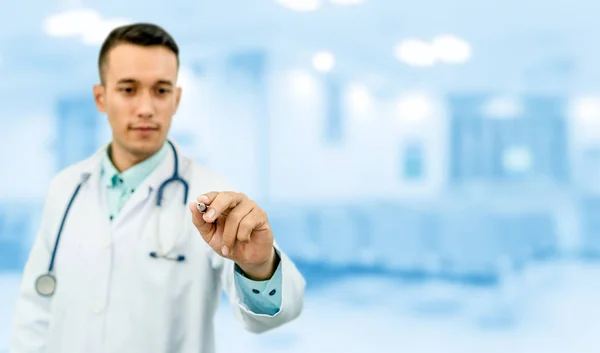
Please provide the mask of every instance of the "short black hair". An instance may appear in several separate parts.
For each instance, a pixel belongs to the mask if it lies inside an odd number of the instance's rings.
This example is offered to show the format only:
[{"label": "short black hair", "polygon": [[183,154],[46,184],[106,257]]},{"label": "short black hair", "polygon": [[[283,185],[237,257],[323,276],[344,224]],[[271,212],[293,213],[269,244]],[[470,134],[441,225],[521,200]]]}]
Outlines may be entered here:
[{"label": "short black hair", "polygon": [[120,44],[131,44],[148,47],[155,46],[161,46],[166,48],[173,52],[177,58],[177,63],[179,67],[179,47],[171,35],[164,29],[156,24],[148,23],[135,23],[118,27],[111,31],[103,43],[101,47],[98,59],[98,66],[101,82],[104,83],[104,69],[107,62],[107,57],[110,50]]}]

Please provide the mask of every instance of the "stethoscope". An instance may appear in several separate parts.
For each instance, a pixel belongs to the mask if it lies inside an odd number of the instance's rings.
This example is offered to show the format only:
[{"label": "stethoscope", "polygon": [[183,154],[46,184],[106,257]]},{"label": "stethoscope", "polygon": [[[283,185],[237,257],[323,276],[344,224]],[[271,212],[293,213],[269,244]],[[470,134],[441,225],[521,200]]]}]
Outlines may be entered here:
[{"label": "stethoscope", "polygon": [[[49,265],[48,272],[38,277],[35,283],[35,288],[38,294],[42,296],[52,296],[55,292],[57,284],[56,278],[54,274],[54,264],[58,247],[67,216],[73,203],[83,184],[89,179],[89,174],[86,174],[76,188],[69,202],[62,219],[55,242]],[[172,183],[180,183],[184,186],[183,197],[183,204],[187,205],[189,186],[187,182],[179,174],[179,161],[177,152],[172,142],[167,140],[173,152],[174,158],[174,168],[173,175],[159,186],[157,193],[156,206],[161,207],[165,187]],[[181,262],[185,261],[185,256],[181,254],[175,256],[171,256],[155,251],[149,253],[151,258],[160,258],[172,261]],[[201,212],[206,211],[206,205],[199,204],[197,209]]]}]

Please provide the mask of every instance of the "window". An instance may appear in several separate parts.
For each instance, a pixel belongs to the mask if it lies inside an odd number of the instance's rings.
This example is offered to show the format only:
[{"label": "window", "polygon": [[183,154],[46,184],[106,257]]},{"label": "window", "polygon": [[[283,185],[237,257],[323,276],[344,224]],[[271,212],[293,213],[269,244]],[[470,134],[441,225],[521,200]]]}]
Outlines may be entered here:
[{"label": "window", "polygon": [[424,152],[421,143],[416,142],[412,142],[407,144],[402,144],[400,153],[401,157],[401,174],[403,179],[406,180],[416,181],[424,178],[425,172]]},{"label": "window", "polygon": [[325,113],[324,136],[326,142],[336,144],[342,141],[343,135],[343,111],[342,107],[343,103],[343,92],[341,82],[329,76],[326,80],[326,92],[325,97],[326,101],[325,106]]},{"label": "window", "polygon": [[93,98],[89,97],[80,97],[66,97],[59,100],[57,110],[58,110],[57,129],[57,170],[61,170],[70,165],[87,158],[95,152],[103,142],[98,141],[99,126],[102,121],[99,117]]},{"label": "window", "polygon": [[470,95],[450,98],[451,124],[450,149],[450,174],[454,182],[459,183],[471,180],[494,180],[501,181],[534,179],[538,178],[549,179],[559,182],[565,182],[568,178],[567,136],[564,106],[561,99],[550,97],[523,96],[514,105],[503,102],[489,106],[488,102],[492,101],[491,96],[485,95]]}]

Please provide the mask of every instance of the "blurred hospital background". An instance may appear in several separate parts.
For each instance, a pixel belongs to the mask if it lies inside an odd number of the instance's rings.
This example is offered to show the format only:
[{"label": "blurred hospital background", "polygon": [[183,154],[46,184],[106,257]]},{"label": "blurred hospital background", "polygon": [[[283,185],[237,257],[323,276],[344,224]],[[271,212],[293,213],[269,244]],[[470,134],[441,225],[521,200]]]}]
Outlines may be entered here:
[{"label": "blurred hospital background", "polygon": [[59,170],[90,155],[111,138],[107,123],[93,105],[92,86],[97,80],[96,61],[101,40],[116,25],[140,21],[159,23],[172,33],[182,49],[181,83],[185,94],[170,135],[188,155],[221,173],[268,210],[279,244],[296,261],[309,282],[304,315],[290,325],[260,336],[242,332],[225,305],[216,317],[219,352],[391,352],[438,353],[522,352],[598,353],[600,321],[600,105],[599,2],[594,0],[420,1],[380,0],[265,0],[173,1],[26,0],[3,2],[0,23],[0,353],[8,347],[12,310],[22,269],[37,229],[42,203],[50,180]]}]

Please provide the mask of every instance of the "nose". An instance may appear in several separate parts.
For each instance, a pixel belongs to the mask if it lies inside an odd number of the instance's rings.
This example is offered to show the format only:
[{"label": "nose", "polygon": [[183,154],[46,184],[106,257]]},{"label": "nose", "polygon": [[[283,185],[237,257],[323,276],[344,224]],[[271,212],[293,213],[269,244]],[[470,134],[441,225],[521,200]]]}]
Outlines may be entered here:
[{"label": "nose", "polygon": [[145,92],[140,94],[138,103],[137,112],[138,117],[146,119],[152,118],[154,114],[155,110],[154,103],[152,96],[149,92]]}]

